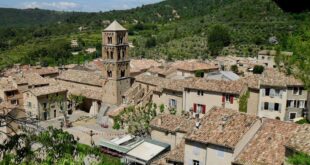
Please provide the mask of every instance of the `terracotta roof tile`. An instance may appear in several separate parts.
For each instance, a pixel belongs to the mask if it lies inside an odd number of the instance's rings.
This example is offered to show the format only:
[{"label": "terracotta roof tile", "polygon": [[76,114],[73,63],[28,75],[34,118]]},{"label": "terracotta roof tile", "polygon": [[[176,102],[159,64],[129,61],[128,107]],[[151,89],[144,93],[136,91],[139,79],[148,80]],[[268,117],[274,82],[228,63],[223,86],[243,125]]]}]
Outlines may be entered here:
[{"label": "terracotta roof tile", "polygon": [[291,123],[270,119],[266,119],[260,129],[253,138],[241,152],[237,157],[235,162],[246,165],[257,165],[261,164],[268,165],[283,165],[285,158],[285,146],[284,146],[298,127],[298,125]]},{"label": "terracotta roof tile", "polygon": [[28,84],[29,86],[34,85],[45,85],[49,84],[46,80],[37,73],[18,73],[20,74],[16,74],[11,77],[12,79],[12,81],[16,82],[18,84]]},{"label": "terracotta roof tile", "polygon": [[233,110],[217,108],[211,110],[203,117],[200,128],[198,130],[194,131],[188,136],[185,138],[187,139],[207,144],[209,143],[223,146],[227,147],[234,148],[239,141],[258,119],[258,117],[238,112]]},{"label": "terracotta roof tile", "polygon": [[293,135],[286,145],[288,147],[295,150],[296,151],[305,153],[309,155],[310,155],[310,126],[309,124],[305,124],[301,126],[300,127]]},{"label": "terracotta roof tile", "polygon": [[36,96],[41,96],[46,95],[53,94],[61,92],[66,92],[67,90],[67,89],[61,86],[55,85],[57,86],[48,86],[40,87],[32,89],[27,90],[29,91],[35,95]]},{"label": "terracotta roof tile", "polygon": [[133,71],[138,72],[136,71],[141,71],[149,69],[149,68],[161,66],[162,65],[158,62],[154,60],[148,59],[132,59],[130,62],[131,72]]},{"label": "terracotta roof tile", "polygon": [[190,84],[185,88],[195,89],[206,90],[206,91],[219,92],[227,93],[236,94],[240,95],[246,87],[247,86],[245,82],[241,81],[231,81],[217,80],[203,79],[199,79],[195,82]]},{"label": "terracotta roof tile", "polygon": [[283,87],[292,86],[303,86],[303,82],[301,80],[297,79],[293,76],[291,75],[289,76],[284,73],[278,71],[274,69],[267,69],[262,75],[260,80],[260,84],[262,85],[273,86]]},{"label": "terracotta roof tile", "polygon": [[189,132],[194,128],[195,122],[193,119],[186,119],[185,117],[174,115],[166,114],[162,114],[153,119],[150,123],[150,125],[152,128],[156,128],[161,129],[165,131],[174,132],[178,132],[176,131],[188,133]]},{"label": "terracotta roof tile", "polygon": [[171,66],[177,69],[182,70],[193,72],[193,71],[204,70],[218,70],[219,68],[219,67],[212,64],[210,64],[194,61],[178,61],[174,63]]},{"label": "terracotta roof tile", "polygon": [[98,86],[102,86],[103,84],[104,79],[101,75],[94,72],[91,72],[79,70],[67,70],[67,71],[60,72],[62,73],[56,78],[58,79],[67,81],[76,82],[78,83],[91,85]]},{"label": "terracotta roof tile", "polygon": [[158,90],[162,89],[166,89],[178,91],[183,91],[184,87],[189,85],[193,83],[194,79],[190,79],[178,80],[176,82],[176,80],[159,77],[146,75],[139,75],[136,77],[136,81],[149,84],[156,86]]},{"label": "terracotta roof tile", "polygon": [[58,83],[63,87],[67,89],[69,94],[78,95],[80,95],[90,99],[101,100],[102,100],[103,96],[103,89],[101,87],[97,87],[80,84],[74,83],[75,82],[70,82],[59,80],[56,82]]},{"label": "terracotta roof tile", "polygon": [[12,80],[11,82],[8,78],[0,78],[0,90],[3,91],[10,91],[17,90],[17,88],[13,86]]}]

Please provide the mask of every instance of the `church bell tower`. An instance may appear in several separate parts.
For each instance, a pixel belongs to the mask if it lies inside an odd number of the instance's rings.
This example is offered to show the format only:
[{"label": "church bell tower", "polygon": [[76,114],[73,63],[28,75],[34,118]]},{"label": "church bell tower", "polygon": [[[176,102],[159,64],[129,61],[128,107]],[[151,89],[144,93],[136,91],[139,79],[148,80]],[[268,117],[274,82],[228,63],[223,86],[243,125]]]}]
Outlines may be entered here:
[{"label": "church bell tower", "polygon": [[107,27],[102,33],[102,56],[104,68],[103,71],[104,78],[106,79],[103,85],[103,102],[110,104],[116,105],[120,105],[122,102],[122,96],[130,87],[131,82],[129,77],[130,73],[130,60],[128,54],[129,49],[128,38],[128,31],[123,27],[116,21],[115,21]]}]

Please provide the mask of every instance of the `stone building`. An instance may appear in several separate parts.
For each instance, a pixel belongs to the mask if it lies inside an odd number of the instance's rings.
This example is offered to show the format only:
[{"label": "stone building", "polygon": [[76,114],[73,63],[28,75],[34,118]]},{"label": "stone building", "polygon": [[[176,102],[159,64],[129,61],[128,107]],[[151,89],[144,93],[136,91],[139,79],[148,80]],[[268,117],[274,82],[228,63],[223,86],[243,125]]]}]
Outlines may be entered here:
[{"label": "stone building", "polygon": [[103,75],[106,79],[103,85],[103,102],[109,104],[118,105],[122,103],[122,95],[129,89],[131,85],[130,72],[130,60],[128,54],[129,49],[128,40],[128,31],[123,27],[116,21],[115,21],[105,29],[102,34],[103,40],[102,57],[104,65],[103,71]]},{"label": "stone building", "polygon": [[232,110],[226,109],[221,109],[215,108],[211,110],[204,116],[198,129],[194,131],[189,135],[185,137],[184,160],[184,164],[189,165],[230,165],[234,159],[242,150],[252,138],[259,129],[261,125],[261,120],[253,115],[249,115],[237,112]]},{"label": "stone building", "polygon": [[183,94],[183,109],[187,112],[192,112],[196,115],[202,116],[215,106],[219,107],[223,107],[231,109],[238,111],[239,109],[239,101],[241,96],[246,93],[247,89],[247,85],[241,81],[235,81],[213,80],[200,79],[192,83],[185,87]]},{"label": "stone building", "polygon": [[172,150],[173,149],[179,145],[184,138],[186,134],[190,133],[195,127],[195,119],[191,118],[189,118],[173,115],[167,114],[163,114],[158,116],[150,122],[150,126],[152,130],[151,133],[151,137],[152,139],[166,143],[170,145]]},{"label": "stone building", "polygon": [[[39,120],[47,120],[52,119],[58,117],[62,115],[62,111],[67,111],[67,89],[64,88],[59,86],[47,86],[43,87],[31,89],[30,89],[24,92],[24,105],[25,111],[28,117],[31,118],[36,118]],[[57,97],[59,98],[54,98]]]},{"label": "stone building", "polygon": [[279,119],[285,121],[292,121],[295,119],[303,117],[307,118],[309,113],[309,108],[307,108],[307,101],[308,93],[304,86],[303,82],[297,79],[292,76],[288,76],[283,73],[271,69],[265,71],[260,79],[260,90],[259,101],[258,116],[263,117],[274,119]]},{"label": "stone building", "polygon": [[[273,50],[263,50],[258,53],[258,63],[263,65],[264,66],[268,68],[274,68],[278,67],[276,65],[275,58],[277,55],[277,51]],[[291,56],[294,54],[291,52],[280,52],[281,55],[287,56]],[[282,65],[284,64],[279,64]]]}]

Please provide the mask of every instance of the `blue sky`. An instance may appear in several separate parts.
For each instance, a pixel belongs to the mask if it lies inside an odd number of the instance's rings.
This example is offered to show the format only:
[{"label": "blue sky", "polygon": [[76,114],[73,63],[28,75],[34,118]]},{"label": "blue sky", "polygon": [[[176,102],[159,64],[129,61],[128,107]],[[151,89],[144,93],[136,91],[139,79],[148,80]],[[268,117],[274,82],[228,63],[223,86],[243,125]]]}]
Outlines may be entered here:
[{"label": "blue sky", "polygon": [[133,8],[145,4],[155,3],[163,0],[0,0],[0,7],[13,8],[23,8],[21,9],[30,8],[36,8],[47,9],[65,11],[86,11],[88,12],[107,11],[115,9],[118,10]]}]

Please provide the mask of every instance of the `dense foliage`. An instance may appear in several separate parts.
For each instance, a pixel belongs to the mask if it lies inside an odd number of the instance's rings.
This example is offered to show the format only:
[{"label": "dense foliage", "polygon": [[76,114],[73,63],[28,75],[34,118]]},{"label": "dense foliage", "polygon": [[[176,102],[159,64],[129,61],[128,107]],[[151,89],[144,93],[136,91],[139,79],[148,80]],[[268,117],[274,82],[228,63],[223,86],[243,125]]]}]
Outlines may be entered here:
[{"label": "dense foliage", "polygon": [[259,65],[255,65],[253,69],[253,73],[256,74],[262,74],[263,73],[265,68],[263,66]]},{"label": "dense foliage", "polygon": [[98,148],[94,148],[81,144],[79,144],[77,139],[76,139],[70,134],[62,130],[58,129],[49,128],[49,129],[38,134],[29,133],[20,135],[16,135],[12,137],[2,145],[0,145],[0,150],[3,155],[3,160],[0,161],[0,164],[65,164],[72,164],[74,161],[74,164],[84,164],[84,158],[91,155],[97,157],[98,164],[108,165],[113,164],[120,164],[119,159],[108,156],[101,153]]},{"label": "dense foliage", "polygon": [[297,154],[292,155],[294,156],[289,157],[288,162],[293,165],[309,165],[310,163],[310,156],[306,154],[301,153],[297,153]]},{"label": "dense foliage", "polygon": [[209,50],[213,56],[215,55],[219,55],[220,51],[225,47],[229,46],[230,42],[230,35],[228,30],[226,27],[219,25],[214,25],[210,30],[208,37],[208,46]]}]

